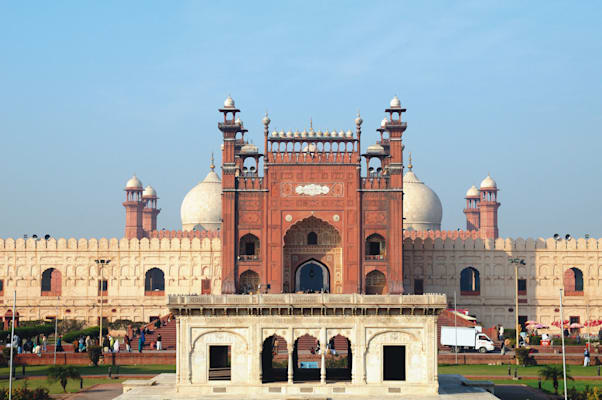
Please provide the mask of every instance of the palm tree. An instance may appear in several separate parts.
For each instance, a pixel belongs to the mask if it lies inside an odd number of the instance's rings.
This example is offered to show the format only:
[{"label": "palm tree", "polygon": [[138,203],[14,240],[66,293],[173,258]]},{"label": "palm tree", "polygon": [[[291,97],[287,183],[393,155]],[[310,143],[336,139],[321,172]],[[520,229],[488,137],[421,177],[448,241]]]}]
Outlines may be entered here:
[{"label": "palm tree", "polygon": [[66,393],[66,387],[68,379],[81,380],[81,376],[79,370],[73,366],[54,366],[49,369],[48,374],[47,380],[52,383],[59,381],[63,389],[64,393]]},{"label": "palm tree", "polygon": [[[555,394],[558,395],[558,388],[559,384],[558,379],[563,376],[563,370],[562,366],[558,365],[546,365],[538,371],[539,376],[545,380],[553,380],[553,386],[555,390]],[[567,379],[574,380],[574,378],[568,374],[570,369],[567,366]]]}]

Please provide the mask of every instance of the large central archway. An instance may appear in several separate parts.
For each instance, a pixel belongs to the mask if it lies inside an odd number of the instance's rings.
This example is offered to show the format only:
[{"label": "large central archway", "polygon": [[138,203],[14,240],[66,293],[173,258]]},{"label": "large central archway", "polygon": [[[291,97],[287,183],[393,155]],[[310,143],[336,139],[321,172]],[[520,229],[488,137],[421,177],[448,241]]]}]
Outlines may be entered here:
[{"label": "large central archway", "polygon": [[331,224],[312,215],[293,224],[287,231],[284,237],[283,258],[283,292],[318,292],[323,291],[333,293],[342,293],[343,283],[343,256],[341,236],[338,230]]},{"label": "large central archway", "polygon": [[295,276],[295,292],[330,292],[330,274],[328,268],[323,264],[313,259],[308,261],[307,261],[298,266]]}]

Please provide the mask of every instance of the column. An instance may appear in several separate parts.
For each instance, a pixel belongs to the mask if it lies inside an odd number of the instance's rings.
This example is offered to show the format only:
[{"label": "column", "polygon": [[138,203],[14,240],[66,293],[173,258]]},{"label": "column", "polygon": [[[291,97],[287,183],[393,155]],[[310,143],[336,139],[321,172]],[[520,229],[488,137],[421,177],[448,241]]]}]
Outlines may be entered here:
[{"label": "column", "polygon": [[321,356],[320,377],[320,383],[325,385],[326,381],[326,368],[325,363],[326,341],[326,332],[325,328],[321,328],[320,337],[320,350]]},{"label": "column", "polygon": [[359,352],[360,350],[360,346],[354,345],[350,346],[352,351],[352,370],[351,372],[352,384],[359,384],[359,378],[358,374],[359,364],[361,360]]},{"label": "column", "polygon": [[288,381],[287,383],[292,385],[293,383],[293,377],[294,373],[293,364],[293,357],[294,345],[290,343],[289,342],[287,347],[288,353],[288,364],[287,373]]},{"label": "column", "polygon": [[260,350],[258,359],[259,359],[258,371],[258,375],[259,383],[262,383],[262,372],[263,374],[262,367],[263,359],[262,350],[261,352]]}]

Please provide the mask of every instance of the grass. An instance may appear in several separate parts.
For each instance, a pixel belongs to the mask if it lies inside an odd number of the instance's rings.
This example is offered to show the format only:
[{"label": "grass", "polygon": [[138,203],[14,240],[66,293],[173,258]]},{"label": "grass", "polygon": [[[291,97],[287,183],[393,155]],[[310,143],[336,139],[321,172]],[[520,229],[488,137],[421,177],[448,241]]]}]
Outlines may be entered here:
[{"label": "grass", "polygon": [[[570,381],[570,379],[567,383],[567,388],[574,388],[579,391],[583,391],[586,386],[593,387],[598,387],[602,388],[602,380],[598,381]],[[490,380],[497,385],[513,385],[522,384],[538,389],[538,380],[522,380],[516,381],[509,379],[511,380]],[[542,389],[550,393],[554,393],[552,381],[542,381]],[[563,394],[563,383],[562,378],[559,382],[559,394]]]},{"label": "grass", "polygon": [[[175,373],[175,365],[123,365],[119,367],[119,374],[131,374],[156,375],[162,373]],[[78,369],[81,375],[107,375],[109,366],[105,365],[96,367],[92,366],[86,366],[76,365],[75,367]],[[46,376],[51,365],[37,365],[35,366],[26,366],[25,376]],[[9,367],[5,367],[0,369],[0,376],[9,376]],[[18,365],[15,369],[17,377],[21,377],[22,368]]]},{"label": "grass", "polygon": [[[40,379],[29,379],[25,380],[21,379],[13,382],[13,388],[18,388],[22,387],[26,384],[29,389],[34,389],[40,387],[48,389],[51,394],[59,394],[64,392],[61,385],[57,382],[51,384],[44,378]],[[89,379],[83,378],[83,387],[87,388],[94,385],[104,383],[119,383],[125,380],[125,378],[118,379],[98,378],[91,378]],[[72,393],[80,391],[80,381],[69,380],[66,388],[67,392]],[[0,388],[8,388],[9,384],[7,379],[0,381]]]},{"label": "grass", "polygon": [[[454,374],[478,376],[508,376],[508,367],[512,366],[512,373],[514,373],[515,365],[442,365],[439,365],[438,373],[442,374]],[[593,366],[587,367],[571,365],[569,366],[570,375],[575,376],[597,376],[598,366]],[[524,367],[520,366],[518,368],[518,376],[538,376],[538,372],[541,366]],[[600,380],[602,383],[602,376]]]}]

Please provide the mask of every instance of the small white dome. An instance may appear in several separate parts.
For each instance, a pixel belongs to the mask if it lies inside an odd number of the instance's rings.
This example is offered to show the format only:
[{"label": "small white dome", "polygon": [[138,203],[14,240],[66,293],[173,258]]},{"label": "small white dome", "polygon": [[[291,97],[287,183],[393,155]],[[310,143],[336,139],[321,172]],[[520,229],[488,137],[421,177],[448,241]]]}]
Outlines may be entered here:
[{"label": "small white dome", "polygon": [[375,144],[368,146],[367,151],[368,154],[384,154],[385,151],[384,150],[383,146],[382,146],[378,144]]},{"label": "small white dome", "polygon": [[316,134],[316,137],[320,137],[320,139],[323,135],[322,131],[320,130],[318,130]]},{"label": "small white dome", "polygon": [[143,193],[143,197],[157,197],[157,193],[152,186],[149,185],[144,189]]},{"label": "small white dome", "polygon": [[197,230],[215,230],[219,229],[221,225],[222,195],[221,178],[212,170],[208,174],[203,181],[196,185],[186,194],[181,205],[181,213],[182,229],[186,231]]},{"label": "small white dome", "polygon": [[440,200],[436,193],[416,176],[413,171],[409,171],[404,175],[403,182],[403,207],[404,215],[403,226],[405,230],[415,230],[419,231],[432,230],[440,230],[442,217],[442,205]]},{"label": "small white dome", "polygon": [[143,188],[143,184],[142,183],[136,176],[137,175],[133,175],[132,178],[129,179],[126,184],[126,189],[141,189]]},{"label": "small white dome", "polygon": [[300,136],[300,134],[298,130],[295,130],[294,135],[295,138],[299,138]]},{"label": "small white dome", "polygon": [[391,108],[401,108],[401,104],[399,98],[397,96],[393,96],[395,97],[391,100],[390,105]]},{"label": "small white dome", "polygon": [[235,103],[233,99],[232,99],[230,95],[228,95],[228,96],[224,102],[224,108],[233,108],[235,107]]},{"label": "small white dome", "polygon": [[472,185],[468,190],[466,193],[466,197],[478,197],[480,196],[480,192],[478,188],[474,185]]},{"label": "small white dome", "polygon": [[278,133],[277,131],[273,131],[271,135],[273,137],[278,137]]},{"label": "small white dome", "polygon": [[279,133],[279,137],[283,138],[287,136],[286,135],[284,131],[282,129]]},{"label": "small white dome", "polygon": [[326,137],[330,137],[330,133],[328,129],[324,132],[323,136]]},{"label": "small white dome", "polygon": [[293,137],[293,135],[292,131],[289,130],[288,132],[287,130],[286,137],[291,138]]},{"label": "small white dome", "polygon": [[350,130],[349,129],[346,133],[346,138],[352,138],[353,136],[353,132]]},{"label": "small white dome", "polygon": [[254,144],[248,143],[241,147],[241,153],[249,154],[253,154],[258,153],[258,148]]},{"label": "small white dome", "polygon": [[386,125],[388,122],[387,118],[384,118],[381,122],[381,127],[387,126]]},{"label": "small white dome", "polygon": [[481,182],[480,187],[481,188],[497,188],[497,186],[496,182],[492,179],[490,175],[489,175]]},{"label": "small white dome", "polygon": [[345,137],[345,133],[342,129],[341,131],[339,131],[338,135],[340,138],[344,138]]},{"label": "small white dome", "polygon": [[303,138],[307,137],[308,134],[306,130],[303,130],[301,133],[301,137]]},{"label": "small white dome", "polygon": [[237,124],[241,126],[243,126],[243,121],[239,118],[237,118],[235,122]]},{"label": "small white dome", "polygon": [[315,131],[311,130],[310,130],[308,134],[308,137],[315,137]]}]

